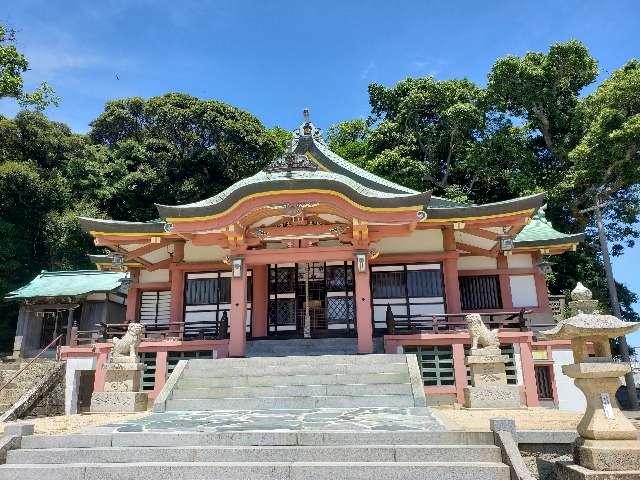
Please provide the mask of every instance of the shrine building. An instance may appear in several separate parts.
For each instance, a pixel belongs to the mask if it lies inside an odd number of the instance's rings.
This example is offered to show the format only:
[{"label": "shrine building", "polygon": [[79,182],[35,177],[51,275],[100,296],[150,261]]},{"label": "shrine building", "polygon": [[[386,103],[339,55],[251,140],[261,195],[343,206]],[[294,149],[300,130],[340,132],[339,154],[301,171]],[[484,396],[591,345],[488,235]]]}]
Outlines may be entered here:
[{"label": "shrine building", "polygon": [[[141,223],[80,217],[81,225],[109,255],[90,256],[100,269],[129,272],[126,321],[146,324],[146,337],[140,348],[146,365],[145,388],[156,395],[178,359],[251,356],[255,345],[282,345],[302,339],[317,349],[352,342],[354,354],[412,352],[417,353],[428,401],[442,403],[461,401],[468,377],[463,355],[470,344],[463,315],[480,312],[489,328],[499,328],[503,352],[510,355],[509,382],[520,385],[525,405],[534,406],[545,401],[558,405],[561,401],[556,382],[555,350],[571,352],[567,344],[539,341],[536,331],[556,324],[544,276],[550,265],[543,257],[575,250],[583,235],[558,233],[544,217],[544,193],[483,205],[456,202],[404,187],[359,168],[331,151],[307,115],[284,155],[254,175],[241,180],[212,197],[181,205],[156,205],[159,220]],[[109,350],[108,337],[122,333],[122,325],[103,323],[100,329],[74,324],[68,345],[61,349],[65,359],[81,359],[95,371],[95,390],[102,389],[100,369]]]}]

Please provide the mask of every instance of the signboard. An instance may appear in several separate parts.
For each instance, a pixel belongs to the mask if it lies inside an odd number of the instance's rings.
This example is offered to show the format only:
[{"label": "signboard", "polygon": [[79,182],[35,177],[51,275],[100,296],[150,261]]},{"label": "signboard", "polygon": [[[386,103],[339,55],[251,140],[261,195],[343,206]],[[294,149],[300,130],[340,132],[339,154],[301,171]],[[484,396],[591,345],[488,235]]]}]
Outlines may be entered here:
[{"label": "signboard", "polygon": [[605,416],[608,419],[614,419],[614,415],[611,402],[610,397],[608,393],[601,393],[601,399]]}]

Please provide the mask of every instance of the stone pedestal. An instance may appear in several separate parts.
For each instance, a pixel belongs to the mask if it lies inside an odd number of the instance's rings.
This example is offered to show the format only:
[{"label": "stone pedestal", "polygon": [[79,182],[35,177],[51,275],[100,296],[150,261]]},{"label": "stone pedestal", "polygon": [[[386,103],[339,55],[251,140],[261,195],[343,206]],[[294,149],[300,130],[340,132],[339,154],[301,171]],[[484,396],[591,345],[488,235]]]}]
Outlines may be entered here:
[{"label": "stone pedestal", "polygon": [[146,410],[147,406],[148,397],[147,393],[141,392],[141,374],[144,367],[142,363],[132,363],[107,363],[104,365],[105,373],[105,382],[104,391],[100,392],[94,392],[92,396],[91,407],[91,412],[136,412]]},{"label": "stone pedestal", "polygon": [[[548,340],[571,340],[575,364],[562,366],[564,374],[574,379],[574,383],[585,395],[587,402],[586,412],[576,428],[580,436],[574,446],[574,463],[560,462],[556,464],[556,475],[559,480],[591,479],[596,480],[640,480],[640,443],[637,439],[638,432],[619,409],[615,394],[621,383],[618,379],[630,371],[629,365],[614,362],[611,356],[610,339],[628,334],[640,328],[640,324],[623,321],[614,316],[601,314],[596,311],[598,302],[592,299],[592,292],[579,283],[571,294],[573,301],[569,303],[574,315],[562,321],[552,329],[542,332]],[[596,357],[588,357],[587,342],[592,344]]]},{"label": "stone pedestal", "polygon": [[568,462],[557,462],[554,467],[555,478],[559,480],[640,480],[640,470],[623,472],[617,471],[599,471],[591,470],[576,464]]},{"label": "stone pedestal", "polygon": [[479,349],[472,349],[465,362],[470,368],[472,386],[464,388],[465,407],[470,408],[521,408],[521,399],[519,387],[507,384],[505,364],[508,360],[508,356],[502,354],[499,348],[491,347],[486,347]]},{"label": "stone pedestal", "polygon": [[[615,394],[620,384],[619,378],[629,371],[629,365],[592,358],[591,361],[562,366],[564,374],[574,379],[575,384],[585,395],[587,402],[586,412],[576,428],[581,437],[577,440],[574,450],[574,459],[577,464],[589,470],[605,472],[615,472],[620,475],[636,471],[640,479],[640,442],[637,438],[638,433],[634,426],[619,409]],[[628,478],[623,475],[615,478]]]}]

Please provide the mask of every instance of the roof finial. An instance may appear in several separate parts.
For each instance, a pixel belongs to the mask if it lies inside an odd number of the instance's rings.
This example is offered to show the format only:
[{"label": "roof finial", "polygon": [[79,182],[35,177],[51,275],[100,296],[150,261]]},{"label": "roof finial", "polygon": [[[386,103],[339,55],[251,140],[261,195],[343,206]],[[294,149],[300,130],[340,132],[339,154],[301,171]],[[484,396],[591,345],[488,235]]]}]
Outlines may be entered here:
[{"label": "roof finial", "polygon": [[310,121],[310,112],[308,107],[305,107],[303,111],[303,115],[305,123]]}]

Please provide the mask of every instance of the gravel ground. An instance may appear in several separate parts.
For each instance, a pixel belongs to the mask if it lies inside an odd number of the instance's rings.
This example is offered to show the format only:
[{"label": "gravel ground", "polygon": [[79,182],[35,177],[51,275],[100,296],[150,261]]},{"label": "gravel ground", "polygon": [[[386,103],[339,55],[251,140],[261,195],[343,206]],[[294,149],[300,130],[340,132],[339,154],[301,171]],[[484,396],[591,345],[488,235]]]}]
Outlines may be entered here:
[{"label": "gravel ground", "polygon": [[505,417],[514,419],[516,423],[516,428],[520,430],[574,430],[582,415],[581,413],[561,411],[543,408],[532,408],[513,410],[502,410],[498,409],[484,410],[471,410],[448,407],[431,407],[435,414],[465,430],[472,431],[489,431],[489,419],[495,417]]},{"label": "gravel ground", "polygon": [[[34,426],[35,434],[46,435],[55,435],[55,434],[76,432],[85,428],[92,427],[139,418],[150,414],[150,412],[140,412],[131,414],[79,414],[64,416],[60,416],[37,418],[24,421],[27,422],[33,422]],[[0,423],[0,429],[4,431],[4,424]]]}]

